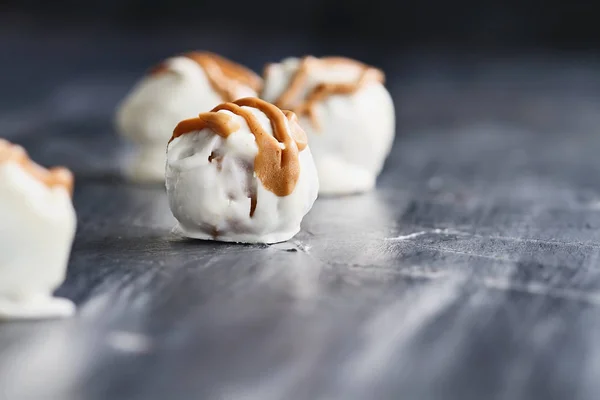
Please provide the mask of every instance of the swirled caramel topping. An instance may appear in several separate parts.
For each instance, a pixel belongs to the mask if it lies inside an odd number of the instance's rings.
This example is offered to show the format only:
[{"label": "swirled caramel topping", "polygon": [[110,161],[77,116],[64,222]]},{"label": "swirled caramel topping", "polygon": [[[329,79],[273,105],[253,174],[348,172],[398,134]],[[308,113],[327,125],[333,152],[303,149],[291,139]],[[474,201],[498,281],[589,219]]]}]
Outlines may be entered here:
[{"label": "swirled caramel topping", "polygon": [[[265,188],[280,197],[286,196],[292,193],[296,185],[300,172],[299,152],[307,148],[307,138],[305,133],[298,124],[296,115],[290,111],[283,111],[272,104],[257,98],[245,98],[229,103],[224,103],[216,107],[210,112],[200,114],[197,118],[185,120],[179,123],[175,129],[171,141],[182,135],[208,128],[224,138],[239,130],[240,126],[229,113],[218,112],[225,110],[244,118],[255,139],[259,150],[254,161],[254,172]],[[255,108],[264,113],[270,119],[273,135],[269,134],[262,126],[260,122],[248,108]],[[256,206],[254,200],[251,214]]]},{"label": "swirled caramel topping", "polygon": [[[236,93],[239,86],[242,85],[249,87],[258,93],[262,87],[262,79],[251,70],[218,55],[208,52],[191,52],[181,55],[196,62],[204,71],[212,88],[219,94],[224,101],[229,102],[237,99]],[[169,65],[164,62],[151,69],[150,74],[153,75],[163,73],[169,71]]]},{"label": "swirled caramel topping", "polygon": [[0,139],[0,165],[5,163],[12,162],[17,164],[26,172],[34,178],[50,188],[57,187],[63,187],[72,195],[74,183],[74,178],[72,173],[67,169],[62,167],[58,167],[47,169],[39,165],[31,160],[25,150],[20,146],[15,145],[5,140]]},{"label": "swirled caramel topping", "polygon": [[[370,83],[375,82],[383,83],[385,80],[385,75],[381,70],[364,64],[358,61],[341,57],[327,57],[319,59],[311,56],[307,56],[302,59],[298,68],[294,75],[290,81],[288,86],[274,102],[278,107],[293,110],[296,114],[308,116],[315,128],[319,129],[319,123],[314,111],[315,105],[329,97],[335,95],[351,95]],[[333,67],[339,66],[350,66],[362,70],[357,80],[349,83],[322,83],[317,85],[303,98],[299,98],[300,94],[304,92],[307,85],[310,72],[314,69]],[[265,74],[271,66],[267,65]]]}]

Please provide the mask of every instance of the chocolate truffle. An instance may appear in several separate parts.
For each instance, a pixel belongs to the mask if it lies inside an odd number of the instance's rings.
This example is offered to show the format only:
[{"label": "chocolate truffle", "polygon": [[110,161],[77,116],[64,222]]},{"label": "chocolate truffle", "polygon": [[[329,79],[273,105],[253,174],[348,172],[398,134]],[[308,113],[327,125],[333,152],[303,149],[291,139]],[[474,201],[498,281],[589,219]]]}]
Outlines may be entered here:
[{"label": "chocolate truffle", "polygon": [[68,316],[74,312],[74,306],[69,300],[52,297],[52,293],[65,279],[66,268],[76,227],[76,217],[71,198],[73,187],[73,177],[69,170],[62,168],[55,168],[48,170],[32,162],[23,148],[0,139],[0,319],[9,319],[44,318]]},{"label": "chocolate truffle", "polygon": [[166,179],[166,184],[170,207],[179,224],[176,230],[186,237],[233,242],[260,243],[274,243],[288,240],[298,233],[302,219],[310,210],[318,194],[318,177],[304,131],[299,127],[295,113],[281,110],[275,106],[257,98],[245,98],[234,102],[221,104],[209,112],[200,114],[197,118],[185,120],[178,124],[168,147]]},{"label": "chocolate truffle", "polygon": [[256,96],[262,85],[262,79],[248,69],[215,54],[204,52],[192,52],[184,55],[168,59],[157,66],[135,86],[119,107],[117,113],[117,126],[120,133],[137,145],[137,152],[128,165],[129,176],[135,181],[150,182],[164,182],[166,145],[173,129],[181,120],[194,117],[200,112],[208,111],[220,103],[235,100],[243,97]]},{"label": "chocolate truffle", "polygon": [[264,89],[260,97],[280,107],[292,110],[299,116],[300,124],[307,133],[319,175],[321,194],[337,195],[368,191],[374,187],[378,175],[391,148],[395,132],[395,117],[393,101],[383,84],[384,76],[382,71],[354,60],[338,57],[317,58],[309,56],[301,59],[291,58],[266,66],[264,77]]}]

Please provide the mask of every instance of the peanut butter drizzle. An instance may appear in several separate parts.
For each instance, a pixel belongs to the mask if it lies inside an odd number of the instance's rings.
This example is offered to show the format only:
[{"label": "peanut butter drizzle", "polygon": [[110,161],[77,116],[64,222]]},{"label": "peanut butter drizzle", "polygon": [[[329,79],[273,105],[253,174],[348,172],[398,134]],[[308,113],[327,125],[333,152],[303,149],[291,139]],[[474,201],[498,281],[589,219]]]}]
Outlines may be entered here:
[{"label": "peanut butter drizzle", "polygon": [[[318,59],[311,56],[307,56],[302,59],[298,68],[291,80],[287,88],[274,103],[277,107],[292,109],[297,115],[307,115],[316,129],[319,129],[319,123],[314,112],[314,108],[318,103],[331,96],[336,95],[350,95],[356,92],[371,82],[378,82],[383,83],[385,80],[385,74],[380,70],[366,65],[358,61],[341,57],[329,57]],[[338,66],[341,65],[353,66],[361,69],[362,71],[359,77],[355,82],[349,83],[323,83],[319,84],[308,93],[304,99],[298,99],[299,103],[294,107],[295,101],[304,87],[306,86],[309,74],[311,69],[329,66]],[[269,65],[266,69],[268,72]]]},{"label": "peanut butter drizzle", "polygon": [[250,218],[252,218],[255,212],[257,204],[257,197],[256,193],[252,193],[250,197],[251,201],[250,213],[249,214]]},{"label": "peanut butter drizzle", "polygon": [[15,145],[5,140],[0,139],[0,164],[9,162],[13,162],[22,167],[24,171],[31,175],[35,179],[39,181],[50,188],[57,187],[64,187],[71,196],[73,192],[74,180],[73,175],[68,169],[61,167],[46,169],[32,161],[28,156],[25,150],[20,146]]},{"label": "peanut butter drizzle", "polygon": [[[182,56],[194,61],[204,70],[212,88],[219,94],[224,101],[229,102],[237,99],[236,93],[236,88],[241,84],[249,87],[258,93],[262,87],[262,79],[252,71],[242,66],[216,54],[208,52],[188,52]],[[169,69],[166,63],[161,63],[150,71],[150,75],[167,72]]]},{"label": "peanut butter drizzle", "polygon": [[[226,138],[241,127],[229,114],[217,112],[223,110],[229,111],[244,118],[250,130],[255,137],[258,151],[254,161],[254,172],[266,189],[281,197],[292,194],[300,174],[300,165],[298,154],[307,147],[307,140],[306,135],[297,122],[297,118],[293,112],[280,110],[276,106],[257,98],[244,98],[231,103],[224,103],[216,107],[210,112],[201,114],[196,118],[185,120],[178,124],[174,131],[171,141],[182,135],[208,128],[217,134]],[[250,107],[258,109],[269,118],[273,132],[273,137],[263,129],[260,122],[251,111],[241,107]],[[253,215],[256,205],[253,203],[251,212]],[[280,147],[281,142],[284,148]]]}]

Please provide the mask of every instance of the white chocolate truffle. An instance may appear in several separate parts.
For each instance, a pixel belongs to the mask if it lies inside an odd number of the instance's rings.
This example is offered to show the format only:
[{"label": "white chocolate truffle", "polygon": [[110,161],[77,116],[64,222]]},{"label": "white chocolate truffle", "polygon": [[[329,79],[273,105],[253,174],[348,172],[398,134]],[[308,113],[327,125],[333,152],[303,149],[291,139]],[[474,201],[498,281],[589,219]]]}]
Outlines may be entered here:
[{"label": "white chocolate truffle", "polygon": [[73,183],[73,175],[67,169],[59,168],[47,170],[32,162],[22,148],[0,139],[0,319],[33,319],[70,316],[75,310],[72,301],[52,297],[52,292],[64,281],[69,256],[76,227],[76,217],[71,198]]},{"label": "white chocolate truffle", "polygon": [[220,103],[235,100],[243,97],[256,96],[262,85],[261,78],[248,69],[224,58],[208,52],[194,52],[168,59],[156,67],[136,85],[130,94],[124,99],[117,112],[117,127],[120,133],[136,144],[139,151],[128,166],[130,177],[134,180],[144,182],[164,182],[166,145],[174,128],[181,120],[194,117],[201,111],[208,111]]},{"label": "white chocolate truffle", "polygon": [[308,56],[302,59],[291,58],[277,64],[268,64],[264,76],[264,89],[260,97],[284,109],[290,109],[299,116],[301,125],[308,135],[319,176],[320,194],[338,195],[370,191],[375,185],[376,179],[392,146],[395,132],[395,115],[393,101],[383,84],[384,72],[353,60],[339,57],[317,58]]},{"label": "white chocolate truffle", "polygon": [[288,240],[298,233],[302,219],[309,212],[318,194],[318,176],[304,132],[298,124],[294,113],[280,110],[275,106],[257,98],[245,98],[234,102],[221,104],[210,112],[200,114],[198,118],[182,121],[176,128],[168,148],[167,160],[166,185],[171,210],[179,223],[176,231],[189,238],[250,243],[274,243]]}]

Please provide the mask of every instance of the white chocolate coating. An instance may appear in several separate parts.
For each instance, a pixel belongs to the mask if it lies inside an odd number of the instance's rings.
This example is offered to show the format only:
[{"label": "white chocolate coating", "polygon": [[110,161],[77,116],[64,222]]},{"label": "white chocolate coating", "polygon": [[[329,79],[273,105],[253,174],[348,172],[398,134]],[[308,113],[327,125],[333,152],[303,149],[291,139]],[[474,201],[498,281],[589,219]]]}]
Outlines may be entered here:
[{"label": "white chocolate coating", "polygon": [[[139,152],[129,165],[129,175],[134,180],[144,182],[163,182],[164,177],[167,143],[175,126],[183,119],[194,117],[200,112],[208,111],[225,100],[213,89],[203,68],[192,59],[182,56],[168,59],[164,62],[166,71],[144,77],[124,100],[117,110],[116,122],[119,132],[138,146]],[[257,96],[253,88],[239,84],[231,88],[238,97]]]},{"label": "white chocolate coating", "polygon": [[[171,142],[168,149],[166,184],[171,210],[179,223],[176,231],[187,237],[220,241],[254,243],[274,243],[288,240],[298,233],[302,219],[309,212],[318,194],[318,177],[309,147],[299,152],[300,174],[292,194],[280,197],[265,188],[254,172],[254,162],[258,149],[255,139],[244,118],[222,109],[219,113],[228,113],[241,127],[225,139],[207,128],[178,137]],[[254,108],[244,107],[255,115],[266,132],[273,134],[270,122],[264,113]],[[252,194],[256,194],[256,209],[250,216]],[[220,159],[209,162],[210,154],[217,154]]]},{"label": "white chocolate coating", "polygon": [[0,319],[33,319],[68,316],[74,313],[74,306],[69,300],[52,297],[52,292],[64,281],[70,251],[76,228],[76,215],[67,189],[61,186],[49,187],[33,177],[18,164],[14,162],[0,163]]},{"label": "white chocolate coating", "polygon": [[[356,92],[348,95],[331,95],[316,103],[314,107],[315,118],[319,126],[315,126],[308,116],[299,114],[300,124],[307,134],[319,176],[321,195],[340,195],[368,191],[374,187],[378,176],[391,149],[395,133],[395,113],[392,99],[384,85],[376,81],[372,81],[359,88]],[[320,84],[338,83],[343,84],[357,82],[364,70],[353,64],[333,63],[320,65],[316,58],[316,64],[308,70],[308,77],[292,109],[305,100],[311,91]],[[288,87],[299,67],[301,61],[296,58],[289,58],[278,64],[271,64],[264,73],[264,88],[261,98],[274,103]]]}]

